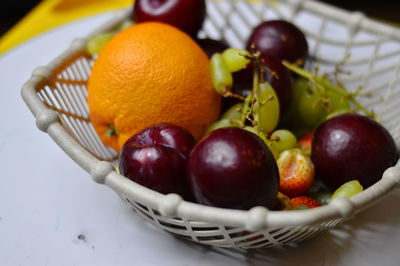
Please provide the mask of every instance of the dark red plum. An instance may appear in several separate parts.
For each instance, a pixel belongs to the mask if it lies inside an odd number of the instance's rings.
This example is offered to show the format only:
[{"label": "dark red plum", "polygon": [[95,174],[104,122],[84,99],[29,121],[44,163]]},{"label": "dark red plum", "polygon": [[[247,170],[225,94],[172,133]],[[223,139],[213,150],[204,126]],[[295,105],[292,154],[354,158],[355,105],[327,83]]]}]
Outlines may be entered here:
[{"label": "dark red plum", "polygon": [[215,53],[221,53],[225,50],[229,48],[228,44],[225,42],[221,40],[216,40],[208,38],[203,38],[205,39],[197,39],[197,42],[209,58]]},{"label": "dark red plum", "polygon": [[141,131],[130,138],[126,143],[133,142],[137,143],[140,145],[145,145],[156,144],[166,146],[171,148],[179,152],[186,160],[191,150],[195,144],[195,140],[193,136],[185,129],[176,125],[169,123],[160,123],[147,128]]},{"label": "dark red plum", "polygon": [[313,135],[311,156],[316,169],[317,174],[327,183],[336,188],[348,181],[356,179],[362,184],[364,188],[371,186],[381,178],[384,171],[395,164],[399,157],[398,149],[392,137],[384,127],[374,120],[365,116],[354,114],[344,114],[326,121],[318,126]]},{"label": "dark red plum", "polygon": [[273,20],[269,21],[266,21],[257,26],[253,31],[247,42],[247,49],[250,49],[254,43],[256,50],[260,51],[264,55],[274,57],[281,61],[286,60],[293,63],[298,62],[305,62],[308,55],[308,44],[304,34],[298,27],[289,22],[281,20]]},{"label": "dark red plum", "polygon": [[133,14],[132,19],[138,23],[143,22],[154,21],[163,22],[174,26],[190,35],[190,36],[195,37],[202,26],[206,15],[206,5],[204,0],[136,0],[134,4]]},{"label": "dark red plum", "polygon": [[256,135],[248,131],[238,128],[222,128],[211,132],[207,135],[195,146],[190,154],[188,161],[188,176],[192,191],[198,203],[212,206],[237,209],[249,209],[256,206],[264,206],[268,208],[273,208],[276,201],[276,197],[279,185],[279,174],[276,162],[272,154],[261,139]]},{"label": "dark red plum", "polygon": [[187,130],[172,124],[163,123],[155,125],[145,129],[131,137],[124,145],[119,155],[119,169],[122,175],[144,186],[164,194],[173,193],[177,193],[187,200],[191,200],[192,198],[187,181],[186,172],[187,158],[195,143],[193,136]]}]

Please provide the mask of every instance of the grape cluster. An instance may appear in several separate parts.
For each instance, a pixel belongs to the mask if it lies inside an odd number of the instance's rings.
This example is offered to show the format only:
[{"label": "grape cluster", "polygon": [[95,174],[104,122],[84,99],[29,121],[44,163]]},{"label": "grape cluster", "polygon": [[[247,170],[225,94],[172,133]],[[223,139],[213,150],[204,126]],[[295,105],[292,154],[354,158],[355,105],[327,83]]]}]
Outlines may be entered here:
[{"label": "grape cluster", "polygon": [[[296,210],[327,205],[335,197],[351,197],[379,180],[384,170],[396,163],[399,157],[395,142],[386,129],[375,121],[376,115],[359,103],[362,88],[350,93],[335,75],[319,74],[316,66],[313,72],[303,68],[308,57],[308,44],[305,36],[300,29],[291,23],[281,20],[265,21],[254,28],[246,44],[246,49],[231,48],[222,40],[198,39],[196,35],[203,24],[206,10],[205,1],[137,0],[132,16],[136,23],[155,21],[168,23],[185,32],[196,41],[210,59],[211,80],[215,91],[223,97],[224,107],[219,120],[211,125],[202,139],[196,142],[186,129],[167,123],[154,125],[135,134],[127,142],[119,155],[119,167],[122,174],[138,183],[162,193],[177,193],[187,200],[212,206],[241,209],[247,209],[261,205],[272,209]],[[95,57],[115,33],[134,24],[128,20],[112,31],[94,36],[87,43],[87,52]]]},{"label": "grape cluster", "polygon": [[[313,72],[302,68],[307,57],[307,43],[305,37],[297,27],[285,21],[272,21],[262,23],[255,28],[248,41],[247,50],[229,48],[221,52],[213,54],[211,58],[211,73],[215,90],[224,98],[235,98],[236,102],[221,115],[221,119],[215,122],[208,130],[209,133],[218,128],[235,127],[250,131],[262,139],[276,160],[279,171],[280,180],[278,200],[282,209],[299,209],[298,202],[306,202],[305,207],[311,208],[327,204],[331,198],[352,196],[378,181],[384,170],[395,164],[399,156],[393,140],[388,132],[379,124],[374,122],[375,114],[363,106],[359,101],[361,87],[351,94],[337,78],[337,73],[333,73],[334,79],[330,81],[327,74],[318,74],[317,66]],[[315,189],[315,180],[324,183],[324,189]],[[234,84],[247,88],[246,94],[241,93]],[[295,204],[288,204],[284,196],[294,199]],[[379,147],[370,145],[371,142],[379,143]],[[341,153],[332,154],[332,150],[340,150]],[[352,120],[362,121],[359,126]],[[320,204],[310,204],[317,199]],[[366,162],[370,162],[369,167],[362,164]],[[377,160],[372,154],[380,155]],[[281,95],[291,96],[289,100]],[[248,79],[250,72],[253,79]],[[282,68],[290,74],[286,75]],[[335,172],[336,167],[342,168]],[[345,131],[340,135],[339,130]]]}]

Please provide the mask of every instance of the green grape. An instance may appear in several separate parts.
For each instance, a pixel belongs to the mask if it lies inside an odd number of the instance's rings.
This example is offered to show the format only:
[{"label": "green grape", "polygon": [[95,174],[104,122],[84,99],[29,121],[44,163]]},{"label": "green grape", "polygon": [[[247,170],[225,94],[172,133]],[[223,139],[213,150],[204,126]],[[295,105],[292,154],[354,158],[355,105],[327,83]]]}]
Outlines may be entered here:
[{"label": "green grape", "polygon": [[364,190],[363,189],[362,185],[359,182],[358,180],[353,180],[345,183],[336,190],[334,192],[331,198],[332,199],[339,197],[347,197],[347,198],[351,197],[356,194]]},{"label": "green grape", "polygon": [[350,107],[354,106],[356,110],[364,112],[368,116],[372,118],[376,117],[374,113],[365,107],[358,101],[356,97],[358,93],[354,94],[348,93],[346,89],[340,85],[335,85],[330,82],[325,75],[319,75],[313,74],[308,71],[288,62],[282,62],[286,67],[294,72],[299,75],[307,79],[318,87],[318,89],[322,91],[320,94],[329,101],[329,112],[333,112],[339,110],[345,110],[350,109]]},{"label": "green grape", "polygon": [[300,118],[299,111],[299,105],[300,99],[306,92],[309,86],[309,81],[301,77],[297,77],[294,81],[292,87],[293,93],[291,102],[287,112],[282,121],[284,127],[289,128],[297,134],[298,134],[298,131],[305,132],[310,131],[304,124]]},{"label": "green grape", "polygon": [[280,153],[281,152],[288,149],[295,148],[297,144],[297,139],[296,137],[291,131],[283,129],[281,129],[273,132],[270,138],[274,143],[274,145],[277,149]]},{"label": "green grape", "polygon": [[259,133],[262,134],[264,137],[261,137],[264,141],[266,145],[269,149],[273,155],[275,159],[278,159],[280,152],[275,146],[275,143],[272,141],[266,138],[264,134],[265,133]]},{"label": "green grape", "polygon": [[325,205],[329,204],[330,200],[332,196],[332,193],[328,192],[313,192],[315,193],[311,193],[310,196],[311,197],[318,201],[321,205]]},{"label": "green grape", "polygon": [[275,159],[277,159],[279,155],[279,152],[273,144],[274,144],[273,141],[269,140],[263,132],[259,131],[255,128],[250,126],[245,126],[247,127],[242,128],[253,133],[257,135],[263,140],[267,147],[271,152],[273,155]]},{"label": "green grape", "polygon": [[279,210],[288,210],[292,209],[292,207],[291,203],[290,198],[278,191],[276,197],[278,202],[277,205],[279,206],[277,206]]},{"label": "green grape", "polygon": [[231,72],[236,72],[244,68],[250,63],[250,59],[249,59],[245,57],[248,53],[247,51],[242,49],[236,48],[230,48],[226,50],[222,53],[222,57],[226,64],[226,65],[230,71]]},{"label": "green grape", "polygon": [[347,109],[339,109],[337,110],[332,112],[327,115],[326,120],[328,120],[334,117],[347,113],[351,113],[351,111]]},{"label": "green grape", "polygon": [[291,103],[295,105],[305,93],[306,93],[310,86],[309,83],[309,81],[301,77],[299,77],[295,79],[292,86],[293,92],[292,101]]},{"label": "green grape", "polygon": [[222,119],[218,121],[217,121],[210,125],[206,131],[206,133],[208,133],[212,131],[220,128],[231,127],[239,127],[240,123],[240,121],[236,121],[231,119]]},{"label": "green grape", "polygon": [[[350,101],[349,100],[346,96],[341,93],[337,91],[331,90],[327,90],[326,93],[330,103],[331,112],[335,112],[339,110],[345,110],[348,112],[350,111],[351,107]],[[342,90],[344,94],[346,92]]]},{"label": "green grape", "polygon": [[219,94],[223,96],[227,96],[229,93],[233,83],[233,80],[232,75],[230,71],[226,65],[220,53],[216,53],[212,55],[211,60],[211,75],[212,81],[214,88],[217,92]]},{"label": "green grape", "polygon": [[315,127],[325,119],[328,113],[327,111],[325,99],[321,97],[318,93],[312,92],[307,92],[301,96],[299,102],[299,116],[302,121],[306,126],[311,127]]},{"label": "green grape", "polygon": [[245,126],[243,129],[253,133],[257,135],[259,134],[259,132],[256,128],[249,126]]},{"label": "green grape", "polygon": [[115,34],[113,33],[103,33],[96,35],[89,39],[86,44],[86,51],[92,56],[100,53],[100,52],[108,41],[113,38]]},{"label": "green grape", "polygon": [[116,30],[119,31],[121,31],[128,28],[134,24],[135,23],[131,20],[126,20],[120,24],[117,28]]},{"label": "green grape", "polygon": [[276,94],[272,87],[267,83],[260,83],[259,86],[257,101],[255,105],[255,120],[257,121],[258,129],[265,133],[269,133],[273,131],[277,125],[279,121],[279,116],[280,108],[278,99]]},{"label": "green grape", "polygon": [[242,103],[238,103],[232,106],[223,114],[221,118],[224,119],[231,119],[240,120],[242,117],[241,109],[243,108],[243,104]]},{"label": "green grape", "polygon": [[280,153],[279,149],[275,146],[275,142],[273,141],[267,140],[266,144],[267,146],[274,156],[275,159],[278,159]]}]

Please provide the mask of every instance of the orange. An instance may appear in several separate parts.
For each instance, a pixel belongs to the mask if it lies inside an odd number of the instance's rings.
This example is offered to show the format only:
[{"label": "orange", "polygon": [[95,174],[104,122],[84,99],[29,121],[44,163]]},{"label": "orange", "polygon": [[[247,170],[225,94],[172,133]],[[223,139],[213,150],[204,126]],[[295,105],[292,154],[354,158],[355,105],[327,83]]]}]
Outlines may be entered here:
[{"label": "orange", "polygon": [[148,22],[135,25],[119,33],[105,45],[94,64],[88,82],[88,103],[91,122],[104,143],[118,151],[129,137],[144,128],[157,123],[166,122],[173,123],[187,129],[197,139],[201,137],[209,125],[217,119],[220,111],[221,99],[213,89],[210,72],[209,59],[201,49],[189,36],[177,29],[166,24],[155,22]]}]

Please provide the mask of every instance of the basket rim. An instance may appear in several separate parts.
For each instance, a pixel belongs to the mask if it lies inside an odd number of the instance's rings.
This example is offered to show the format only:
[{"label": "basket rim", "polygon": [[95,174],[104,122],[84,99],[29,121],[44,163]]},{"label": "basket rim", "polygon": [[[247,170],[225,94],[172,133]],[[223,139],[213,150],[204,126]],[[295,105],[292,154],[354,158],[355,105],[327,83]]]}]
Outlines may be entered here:
[{"label": "basket rim", "polygon": [[[345,219],[350,218],[389,194],[394,188],[400,186],[400,161],[394,166],[387,169],[379,181],[362,192],[350,198],[335,198],[330,204],[313,209],[294,211],[271,211],[264,207],[255,207],[249,210],[238,210],[212,207],[185,201],[176,194],[164,195],[140,185],[117,173],[110,162],[99,160],[78,143],[72,135],[62,126],[57,113],[49,108],[42,102],[37,94],[37,89],[51,79],[53,73],[65,60],[84,51],[86,41],[92,36],[111,29],[129,16],[130,8],[117,12],[115,17],[95,30],[85,38],[74,40],[69,48],[46,66],[37,68],[33,72],[31,77],[23,86],[21,92],[22,97],[36,119],[36,124],[39,129],[47,133],[62,149],[65,153],[87,172],[91,175],[94,181],[108,186],[118,193],[137,200],[136,201],[158,211],[163,215],[169,217],[178,217],[210,223],[241,227],[252,231],[267,228],[304,225],[314,224],[329,219]],[[323,15],[337,21],[350,24],[356,31],[360,29],[400,41],[400,29],[365,17],[360,12],[351,12],[323,3],[310,0],[283,0],[283,1],[308,11]]]}]

